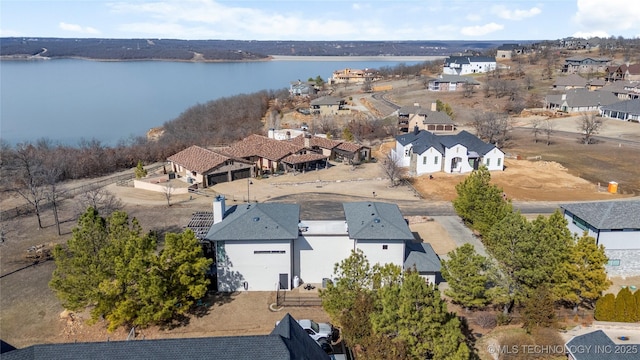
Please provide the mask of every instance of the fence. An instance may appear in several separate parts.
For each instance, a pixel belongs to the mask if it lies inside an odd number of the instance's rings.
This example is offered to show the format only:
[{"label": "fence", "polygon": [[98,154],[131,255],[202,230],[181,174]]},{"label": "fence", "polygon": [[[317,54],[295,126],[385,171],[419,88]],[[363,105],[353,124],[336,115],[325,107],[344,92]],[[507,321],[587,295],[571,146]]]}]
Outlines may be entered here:
[{"label": "fence", "polygon": [[[72,198],[78,195],[115,183],[120,184],[124,182],[129,182],[135,178],[135,173],[129,173],[113,176],[75,187],[61,190],[59,194],[59,199],[62,200]],[[0,211],[0,219],[6,220],[24,215],[32,214],[35,210],[31,203],[22,205]],[[163,163],[145,168],[149,173],[163,167]],[[51,203],[43,200],[39,206],[42,211],[51,207]]]},{"label": "fence", "polygon": [[289,306],[292,307],[302,307],[321,306],[322,302],[320,298],[316,296],[303,296],[293,293],[279,289],[276,289],[276,303],[277,307]]}]

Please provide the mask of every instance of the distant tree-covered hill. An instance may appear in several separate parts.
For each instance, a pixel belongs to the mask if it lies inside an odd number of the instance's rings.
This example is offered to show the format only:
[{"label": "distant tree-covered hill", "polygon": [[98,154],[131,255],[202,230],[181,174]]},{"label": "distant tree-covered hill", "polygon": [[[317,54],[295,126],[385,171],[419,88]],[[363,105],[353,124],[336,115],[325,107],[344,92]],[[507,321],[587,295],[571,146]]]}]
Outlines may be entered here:
[{"label": "distant tree-covered hill", "polygon": [[225,40],[184,40],[162,39],[85,39],[57,38],[0,38],[0,55],[4,58],[28,58],[34,56],[50,58],[80,58],[114,60],[148,60],[205,61],[241,61],[266,59],[270,55],[321,56],[423,56],[448,55],[466,52],[483,52],[501,45],[502,41],[332,41],[247,41]]}]

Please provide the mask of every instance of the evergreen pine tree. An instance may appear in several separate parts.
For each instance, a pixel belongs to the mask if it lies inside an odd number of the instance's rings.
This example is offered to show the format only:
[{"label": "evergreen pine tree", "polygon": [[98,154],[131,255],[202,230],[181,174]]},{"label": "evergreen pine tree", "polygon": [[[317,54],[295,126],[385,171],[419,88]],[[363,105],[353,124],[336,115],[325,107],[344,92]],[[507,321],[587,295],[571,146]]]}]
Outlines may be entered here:
[{"label": "evergreen pine tree", "polygon": [[489,279],[487,273],[489,266],[488,260],[484,257],[476,253],[472,244],[466,244],[458,248],[448,254],[449,260],[442,260],[441,274],[446,281],[449,287],[445,294],[450,297],[454,303],[457,303],[467,308],[476,308],[485,306],[490,300],[487,293],[487,288]]},{"label": "evergreen pine tree", "polygon": [[595,304],[595,309],[594,316],[596,320],[601,321],[614,321],[615,315],[615,302],[616,298],[614,294],[609,293],[601,297],[597,300]]}]

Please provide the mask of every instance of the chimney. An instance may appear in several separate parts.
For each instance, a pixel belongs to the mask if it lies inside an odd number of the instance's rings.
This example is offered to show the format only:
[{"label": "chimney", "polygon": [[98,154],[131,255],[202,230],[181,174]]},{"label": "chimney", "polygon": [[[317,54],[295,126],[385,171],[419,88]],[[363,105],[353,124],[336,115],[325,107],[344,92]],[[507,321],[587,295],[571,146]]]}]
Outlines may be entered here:
[{"label": "chimney", "polygon": [[418,135],[419,133],[419,129],[418,125],[415,125],[414,128],[414,135]]},{"label": "chimney", "polygon": [[431,111],[435,112],[436,110],[437,112],[437,102],[436,104],[435,102],[431,104]]},{"label": "chimney", "polygon": [[268,138],[274,139],[275,137],[275,129],[273,128],[269,128],[268,133]]},{"label": "chimney", "polygon": [[566,100],[566,94],[562,94],[561,99],[562,100]]},{"label": "chimney", "polygon": [[225,205],[225,197],[222,195],[217,195],[214,200],[213,203],[213,223],[216,224],[222,222],[226,210]]},{"label": "chimney", "polygon": [[309,149],[311,148],[310,141],[311,135],[304,134],[304,147],[308,148]]}]

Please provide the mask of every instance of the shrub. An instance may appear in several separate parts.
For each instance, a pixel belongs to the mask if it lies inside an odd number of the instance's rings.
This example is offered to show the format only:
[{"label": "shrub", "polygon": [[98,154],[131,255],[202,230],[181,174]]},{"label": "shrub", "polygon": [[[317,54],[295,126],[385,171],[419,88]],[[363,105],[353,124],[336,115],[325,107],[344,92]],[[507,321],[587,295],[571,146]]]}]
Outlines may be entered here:
[{"label": "shrub", "polygon": [[480,326],[484,329],[491,329],[497,326],[498,321],[497,320],[497,316],[493,313],[486,311],[481,311],[483,312],[478,312],[475,316],[475,323]]},{"label": "shrub", "polygon": [[596,302],[595,311],[594,315],[596,320],[601,321],[613,321],[615,313],[615,296],[612,294],[607,294],[604,296],[599,298]]}]

